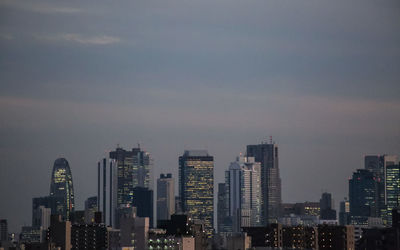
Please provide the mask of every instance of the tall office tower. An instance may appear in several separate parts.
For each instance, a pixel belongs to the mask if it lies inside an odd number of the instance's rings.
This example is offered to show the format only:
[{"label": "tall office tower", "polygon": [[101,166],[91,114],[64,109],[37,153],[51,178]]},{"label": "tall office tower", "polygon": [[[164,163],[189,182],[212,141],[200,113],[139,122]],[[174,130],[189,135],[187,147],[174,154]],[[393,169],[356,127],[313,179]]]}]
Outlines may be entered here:
[{"label": "tall office tower", "polygon": [[218,186],[218,193],[217,214],[217,225],[218,233],[223,232],[231,232],[232,230],[232,221],[229,215],[229,192],[228,187],[229,186],[224,183],[219,183]]},{"label": "tall office tower", "polygon": [[392,210],[396,208],[400,205],[400,165],[391,165],[386,167],[385,176],[385,184],[386,188],[385,191],[386,203],[386,224],[391,225],[392,225]]},{"label": "tall office tower", "polygon": [[368,217],[377,217],[379,213],[378,194],[378,187],[379,183],[374,175],[371,171],[364,169],[360,169],[354,172],[352,177],[349,181],[349,191],[350,213],[350,218],[351,224],[360,225],[368,225]]},{"label": "tall office tower", "polygon": [[281,212],[281,205],[282,201],[281,196],[281,181],[279,173],[278,145],[272,142],[268,143],[264,143],[256,145],[247,145],[247,157],[255,157],[255,162],[261,162],[261,183],[262,207],[261,216],[262,224],[265,225],[268,223],[275,223],[280,216]]},{"label": "tall office tower", "polygon": [[213,199],[214,181],[213,177],[214,163],[213,156],[210,156],[206,150],[186,150],[183,155],[179,157],[179,192],[182,203],[182,208],[183,212],[187,213],[195,220],[200,220],[204,224],[207,235],[211,237],[213,230]]},{"label": "tall office tower", "polygon": [[369,155],[364,157],[365,163],[365,169],[369,170],[369,171],[373,172],[378,182],[378,205],[379,211],[378,216],[381,217],[385,224],[390,224],[390,215],[388,215],[388,184],[386,180],[386,171],[389,166],[397,165],[399,163],[398,156],[394,155]]},{"label": "tall office tower", "polygon": [[336,220],[336,210],[332,209],[334,205],[333,206],[333,202],[331,194],[326,192],[322,194],[320,201],[320,219],[325,220]]},{"label": "tall office tower", "polygon": [[[50,197],[56,197],[62,199],[57,204],[56,209],[56,213],[62,215],[64,220],[69,220],[70,216],[70,213],[74,211],[74,192],[71,171],[68,162],[65,158],[58,158],[54,163],[52,174],[50,189]],[[53,215],[55,213],[52,211]]]},{"label": "tall office tower", "polygon": [[148,188],[152,189],[151,181],[152,161],[150,154],[147,152],[143,151],[139,148],[133,148],[132,151],[127,151],[122,148],[118,147],[115,151],[110,152],[110,159],[115,160],[117,171],[117,208],[124,205],[131,205],[133,200],[133,189],[136,187],[141,187]]},{"label": "tall office tower", "polygon": [[98,200],[97,196],[92,196],[94,197],[89,197],[85,202],[85,223],[87,224],[94,223],[94,218],[95,212],[99,211],[98,210],[98,204],[97,202]]},{"label": "tall office tower", "polygon": [[175,198],[174,179],[172,178],[172,174],[166,174],[168,175],[161,174],[159,179],[157,179],[157,220],[169,220],[171,216],[171,215],[175,213]]},{"label": "tall office tower", "polygon": [[3,219],[1,220],[0,221],[0,245],[2,241],[8,241],[8,225],[7,220]]},{"label": "tall office tower", "polygon": [[232,221],[232,232],[241,232],[241,227],[249,227],[260,226],[262,225],[261,216],[261,175],[261,165],[259,162],[255,162],[254,157],[245,157],[239,156],[236,161],[231,163],[228,171],[226,171],[225,177],[229,195],[229,215]]}]

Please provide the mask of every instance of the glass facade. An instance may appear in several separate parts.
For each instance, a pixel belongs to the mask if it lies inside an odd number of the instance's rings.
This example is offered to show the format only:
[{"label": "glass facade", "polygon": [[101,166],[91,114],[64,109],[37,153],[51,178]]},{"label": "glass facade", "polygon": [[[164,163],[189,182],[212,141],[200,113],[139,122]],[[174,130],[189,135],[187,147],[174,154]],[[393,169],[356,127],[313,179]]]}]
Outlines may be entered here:
[{"label": "glass facade", "polygon": [[256,145],[247,145],[247,157],[254,157],[256,162],[261,162],[261,186],[262,204],[261,219],[263,225],[267,225],[267,223],[276,223],[281,214],[281,207],[282,203],[281,194],[281,181],[279,171],[279,165],[278,148],[277,144],[272,142],[268,143],[264,143]]},{"label": "glass facade", "polygon": [[55,210],[57,211],[52,211],[52,214],[61,214],[64,220],[69,220],[71,215],[74,211],[74,191],[73,187],[72,176],[68,161],[64,158],[58,158],[54,163],[51,180],[50,193],[50,197],[55,197],[56,199]]},{"label": "glass facade", "polygon": [[373,173],[368,170],[360,169],[353,173],[352,179],[349,180],[349,191],[350,213],[351,224],[360,225],[364,225],[368,223],[368,217],[376,217],[379,212],[379,208],[378,199],[379,195],[378,190],[378,183]]},{"label": "glass facade", "polygon": [[400,192],[400,170],[399,165],[391,165],[386,168],[386,176],[385,180],[386,192],[386,220],[387,224],[391,225],[392,223],[392,210],[397,207],[399,206],[400,202]]},{"label": "glass facade", "polygon": [[121,148],[118,148],[114,151],[110,152],[110,159],[116,160],[117,174],[117,207],[120,207],[122,205],[131,205],[133,201],[134,197],[133,189],[136,187],[151,188],[151,179],[152,159],[149,153],[141,150],[140,148],[134,148],[130,151],[127,151]]},{"label": "glass facade", "polygon": [[179,163],[180,167],[179,172],[179,188],[183,211],[189,214],[195,221],[198,220],[204,224],[205,230],[208,236],[211,237],[213,230],[213,185],[214,187],[213,178],[214,163],[213,156],[208,155],[207,151],[185,151],[184,155],[179,158]]}]

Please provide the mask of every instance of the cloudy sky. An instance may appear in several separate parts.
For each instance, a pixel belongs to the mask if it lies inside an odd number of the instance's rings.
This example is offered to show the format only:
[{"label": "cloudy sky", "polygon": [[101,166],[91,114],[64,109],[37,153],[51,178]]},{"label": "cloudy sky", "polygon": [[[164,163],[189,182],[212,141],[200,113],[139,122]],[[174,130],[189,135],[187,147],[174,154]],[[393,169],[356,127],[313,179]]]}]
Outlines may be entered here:
[{"label": "cloudy sky", "polygon": [[126,148],[134,147],[139,143],[153,155],[157,173],[170,172],[177,176],[178,156],[186,149],[207,149],[215,158],[216,183],[223,181],[223,172],[247,144],[258,143],[272,136],[280,148],[280,167],[284,202],[318,201],[322,191],[332,192],[337,204],[348,193],[348,179],[355,169],[363,167],[363,154],[400,154],[400,4],[398,0],[378,1],[257,0],[119,1],[22,1],[0,0],[0,218],[7,218],[12,232],[31,224],[31,198],[48,194],[53,161],[59,157],[66,157],[72,169],[77,208],[82,209],[85,198],[96,194],[96,162],[118,144]]}]

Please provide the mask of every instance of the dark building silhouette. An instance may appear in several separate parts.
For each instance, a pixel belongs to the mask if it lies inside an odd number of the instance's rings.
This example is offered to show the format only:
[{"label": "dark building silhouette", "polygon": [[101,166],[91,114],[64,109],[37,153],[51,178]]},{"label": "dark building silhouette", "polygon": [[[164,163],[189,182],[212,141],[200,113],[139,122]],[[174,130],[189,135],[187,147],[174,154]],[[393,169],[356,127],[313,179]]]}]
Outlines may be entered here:
[{"label": "dark building silhouette", "polygon": [[371,171],[364,169],[360,169],[354,172],[352,177],[349,181],[349,191],[350,213],[350,220],[352,224],[361,225],[366,225],[369,217],[379,217],[379,202],[378,204],[379,196],[379,187],[380,183],[376,179],[377,177]]},{"label": "dark building silhouette", "polygon": [[336,210],[332,209],[333,205],[331,194],[326,192],[324,193],[323,193],[321,198],[320,201],[320,219],[325,220],[336,220]]},{"label": "dark building silhouette", "polygon": [[52,211],[53,214],[60,214],[64,220],[69,220],[71,214],[74,210],[75,205],[74,202],[74,191],[73,187],[72,176],[68,161],[64,158],[58,158],[54,163],[53,169],[51,177],[50,193],[50,197],[55,197],[57,203],[55,209],[57,211]]},{"label": "dark building silhouette", "polygon": [[282,244],[284,249],[317,249],[318,245],[318,228],[314,227],[295,226],[293,227],[283,227],[282,232]]},{"label": "dark building silhouette", "polygon": [[0,221],[0,245],[2,241],[8,241],[8,225],[7,220],[3,219],[1,220]]},{"label": "dark building silhouette", "polygon": [[355,249],[354,234],[354,226],[340,226],[323,224],[318,226],[318,245],[320,250],[329,249]]},{"label": "dark building silhouette", "polygon": [[255,157],[255,161],[261,163],[261,178],[262,208],[261,220],[263,224],[276,222],[281,214],[281,180],[279,172],[279,167],[278,146],[274,143],[268,143],[270,144],[264,143],[256,145],[247,145],[247,157]]},{"label": "dark building silhouette", "polygon": [[148,188],[139,187],[135,187],[134,189],[133,187],[133,199],[132,206],[136,207],[137,209],[137,216],[140,217],[149,217],[150,223],[150,227],[153,227],[153,191],[148,189]]},{"label": "dark building silhouette", "polygon": [[251,243],[252,247],[263,247],[275,249],[275,248],[279,249],[282,248],[283,244],[282,238],[283,236],[282,229],[282,225],[280,224],[272,223],[265,227],[243,227],[242,230],[247,233],[247,235],[251,237]]},{"label": "dark building silhouette", "polygon": [[232,227],[232,221],[230,216],[229,215],[229,195],[228,186],[224,183],[219,183],[218,185],[217,216],[218,233],[223,232],[227,232],[231,231]]},{"label": "dark building silhouette", "polygon": [[108,237],[107,227],[103,224],[74,224],[71,228],[71,249],[108,249]]},{"label": "dark building silhouette", "polygon": [[56,248],[50,248],[53,249],[59,248],[62,250],[67,250],[71,249],[71,222],[69,221],[63,221],[61,215],[52,215],[51,217],[51,221],[50,226],[47,232],[47,242],[55,247]]},{"label": "dark building silhouette", "polygon": [[95,212],[99,211],[98,210],[98,201],[97,196],[92,196],[94,197],[89,197],[85,202],[85,223],[88,224],[93,223],[94,221]]}]

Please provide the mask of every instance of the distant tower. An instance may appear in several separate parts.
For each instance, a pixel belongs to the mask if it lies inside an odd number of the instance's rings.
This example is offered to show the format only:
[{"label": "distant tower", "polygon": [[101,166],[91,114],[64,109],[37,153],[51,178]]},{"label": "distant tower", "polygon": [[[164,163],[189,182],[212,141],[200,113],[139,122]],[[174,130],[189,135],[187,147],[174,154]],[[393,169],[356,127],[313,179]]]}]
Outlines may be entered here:
[{"label": "distant tower", "polygon": [[351,224],[359,225],[366,224],[368,220],[368,217],[376,217],[379,213],[378,195],[378,190],[380,182],[377,181],[377,177],[370,171],[365,169],[359,169],[353,173],[352,177],[349,181],[349,191],[350,213]]},{"label": "distant tower", "polygon": [[170,220],[171,215],[175,213],[175,204],[174,179],[172,178],[172,174],[161,174],[159,179],[157,179],[157,220]]},{"label": "distant tower", "polygon": [[198,220],[204,223],[205,231],[210,238],[213,231],[213,215],[214,207],[213,209],[214,200],[213,196],[214,184],[213,172],[214,168],[214,160],[213,156],[210,156],[206,150],[186,150],[183,155],[179,157],[179,191],[182,204],[182,210],[190,215],[195,221]]},{"label": "distant tower", "polygon": [[1,220],[0,221],[0,242],[3,241],[8,241],[8,225],[7,220],[3,219]]},{"label": "distant tower", "polygon": [[138,148],[134,148],[130,151],[125,150],[119,147],[114,151],[110,152],[109,159],[115,160],[117,175],[117,208],[127,205],[132,205],[134,193],[133,190],[136,187],[140,187],[152,189],[151,180],[152,163],[152,159],[149,153]]},{"label": "distant tower", "polygon": [[328,193],[326,192],[322,194],[320,201],[320,219],[325,220],[336,220],[336,210],[332,209],[333,205],[332,197],[331,193]]},{"label": "distant tower", "polygon": [[50,197],[56,197],[58,201],[56,207],[56,213],[62,215],[63,220],[69,220],[72,212],[74,212],[74,192],[71,171],[68,162],[65,158],[58,158],[54,163],[51,179],[50,192]]},{"label": "distant tower", "polygon": [[260,178],[261,165],[259,162],[255,162],[254,157],[247,157],[239,156],[236,161],[231,163],[228,171],[225,172],[225,178],[229,201],[229,216],[232,222],[232,229],[229,231],[236,232],[241,232],[241,227],[256,227],[262,225],[261,216],[261,183]]},{"label": "distant tower", "polygon": [[398,170],[399,160],[397,155],[368,155],[364,157],[365,164],[365,168],[373,173],[375,178],[378,183],[378,194],[377,201],[378,211],[377,216],[381,217],[384,223],[390,225],[391,223],[391,217],[392,209],[397,206],[398,199],[397,195],[398,191],[393,189],[398,189],[399,176],[398,176],[399,168]]},{"label": "distant tower", "polygon": [[265,225],[268,223],[275,223],[280,216],[281,212],[281,205],[282,201],[281,196],[281,180],[279,172],[279,167],[278,146],[270,138],[270,143],[264,143],[256,145],[247,145],[247,157],[255,157],[255,162],[261,162],[261,181],[262,209],[261,213],[262,217],[262,224]]}]

